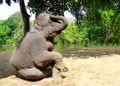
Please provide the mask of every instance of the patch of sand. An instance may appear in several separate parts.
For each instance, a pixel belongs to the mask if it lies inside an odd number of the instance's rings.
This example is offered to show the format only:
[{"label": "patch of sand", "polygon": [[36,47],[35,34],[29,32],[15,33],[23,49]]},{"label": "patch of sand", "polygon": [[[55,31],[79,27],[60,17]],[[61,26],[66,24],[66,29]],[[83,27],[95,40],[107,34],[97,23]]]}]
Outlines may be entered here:
[{"label": "patch of sand", "polygon": [[0,81],[0,86],[120,86],[120,55],[103,55],[105,56],[97,57],[82,58],[72,57],[68,58],[64,58],[64,63],[65,61],[66,65],[69,69],[69,71],[61,74],[66,77],[63,79],[63,83],[59,84],[56,84],[52,82],[52,78],[51,77],[42,79],[42,80],[32,82],[24,80],[21,79],[16,77],[13,75],[10,76],[5,78],[1,78]]}]

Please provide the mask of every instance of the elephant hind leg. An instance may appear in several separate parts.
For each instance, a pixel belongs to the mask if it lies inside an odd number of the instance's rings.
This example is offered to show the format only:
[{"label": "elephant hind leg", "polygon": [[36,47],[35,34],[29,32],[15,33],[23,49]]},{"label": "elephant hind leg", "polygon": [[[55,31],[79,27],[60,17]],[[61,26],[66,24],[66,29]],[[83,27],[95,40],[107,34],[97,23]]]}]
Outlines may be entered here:
[{"label": "elephant hind leg", "polygon": [[50,72],[46,71],[48,72],[43,72],[38,69],[34,67],[33,68],[29,68],[21,69],[18,71],[18,77],[20,77],[27,80],[38,80],[48,76],[49,74],[50,76]]}]

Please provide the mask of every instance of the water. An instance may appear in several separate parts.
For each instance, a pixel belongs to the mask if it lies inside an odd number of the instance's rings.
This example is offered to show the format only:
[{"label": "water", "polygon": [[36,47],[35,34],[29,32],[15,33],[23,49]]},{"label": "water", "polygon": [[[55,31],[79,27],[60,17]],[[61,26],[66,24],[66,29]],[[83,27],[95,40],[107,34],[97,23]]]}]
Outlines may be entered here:
[{"label": "water", "polygon": [[12,51],[14,48],[14,46],[0,46],[0,52],[3,51]]},{"label": "water", "polygon": [[70,49],[83,47],[79,44],[66,44],[62,45],[55,45],[55,50],[61,50]]},{"label": "water", "polygon": [[[82,46],[79,44],[66,44],[64,45],[56,45],[54,46],[55,50],[62,50],[67,49],[78,48]],[[3,51],[11,51],[16,47],[14,46],[3,46],[1,47],[0,48],[0,52]]]}]

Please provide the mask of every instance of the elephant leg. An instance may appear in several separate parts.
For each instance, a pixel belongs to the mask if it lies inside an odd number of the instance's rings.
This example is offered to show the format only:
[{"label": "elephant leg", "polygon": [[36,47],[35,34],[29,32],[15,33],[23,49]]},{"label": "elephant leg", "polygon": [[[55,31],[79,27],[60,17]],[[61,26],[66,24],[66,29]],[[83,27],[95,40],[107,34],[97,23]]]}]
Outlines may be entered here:
[{"label": "elephant leg", "polygon": [[50,71],[44,72],[41,71],[34,67],[33,68],[29,68],[21,69],[18,71],[19,78],[20,77],[27,80],[36,80],[41,79],[48,76],[50,73]]},{"label": "elephant leg", "polygon": [[49,58],[55,61],[55,62],[54,66],[61,71],[64,72],[68,71],[68,69],[65,65],[63,61],[62,55],[56,52],[49,52],[49,54],[47,55],[51,56],[47,58]]},{"label": "elephant leg", "polygon": [[57,68],[56,70],[56,67],[53,67],[52,76],[54,84],[55,83],[61,83],[63,80],[61,76],[60,77],[60,72]]},{"label": "elephant leg", "polygon": [[48,62],[46,61],[50,62],[48,61],[54,61],[54,66],[64,72],[68,71],[68,70],[63,61],[61,54],[57,53],[58,52],[54,52],[44,51],[46,52],[42,53],[42,58],[38,57],[38,58],[34,60],[35,62],[38,66],[42,64],[40,63]]}]

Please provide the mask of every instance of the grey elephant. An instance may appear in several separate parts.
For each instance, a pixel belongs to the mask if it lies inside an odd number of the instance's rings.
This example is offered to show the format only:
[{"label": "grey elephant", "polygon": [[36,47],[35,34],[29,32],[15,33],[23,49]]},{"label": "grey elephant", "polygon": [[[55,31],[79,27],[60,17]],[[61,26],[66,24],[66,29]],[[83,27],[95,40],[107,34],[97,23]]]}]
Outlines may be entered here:
[{"label": "grey elephant", "polygon": [[61,31],[65,29],[66,28],[68,24],[67,20],[63,17],[61,16],[57,16],[51,15],[47,13],[41,13],[36,17],[34,26],[30,30],[26,35],[26,36],[22,38],[22,39],[16,46],[15,50],[14,50],[10,59],[10,62],[13,67],[14,67],[17,72],[17,75],[22,78],[28,80],[38,80],[43,78],[46,77],[52,73],[52,77],[54,82],[62,82],[62,78],[60,74],[60,72],[64,72],[68,71],[68,69],[65,65],[62,58],[61,54],[60,54],[57,52],[53,51],[54,47],[53,42],[54,38],[61,33]]}]

